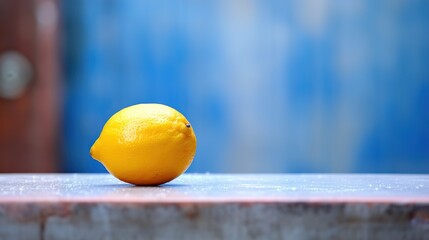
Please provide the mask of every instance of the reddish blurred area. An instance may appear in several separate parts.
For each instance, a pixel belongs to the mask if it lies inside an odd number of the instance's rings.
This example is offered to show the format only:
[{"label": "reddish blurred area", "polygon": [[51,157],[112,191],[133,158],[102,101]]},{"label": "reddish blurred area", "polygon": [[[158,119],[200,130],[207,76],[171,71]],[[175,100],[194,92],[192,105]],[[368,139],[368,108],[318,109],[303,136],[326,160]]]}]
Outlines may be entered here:
[{"label": "reddish blurred area", "polygon": [[[6,55],[18,56],[29,64],[31,72],[30,79],[22,92],[13,96],[0,96],[0,172],[52,172],[58,170],[58,134],[60,98],[58,89],[59,83],[58,28],[58,2],[54,0],[0,0],[0,54],[1,64],[18,64],[7,58]],[[18,69],[18,73],[12,72],[7,75],[3,72],[1,82],[4,89],[7,81],[14,81],[21,76]]]}]

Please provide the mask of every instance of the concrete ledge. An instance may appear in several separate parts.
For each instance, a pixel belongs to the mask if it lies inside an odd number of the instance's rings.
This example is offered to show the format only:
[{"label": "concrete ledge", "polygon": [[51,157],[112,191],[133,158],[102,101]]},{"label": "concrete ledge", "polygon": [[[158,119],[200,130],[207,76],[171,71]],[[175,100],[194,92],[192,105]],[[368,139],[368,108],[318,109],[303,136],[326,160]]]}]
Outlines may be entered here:
[{"label": "concrete ledge", "polygon": [[3,174],[0,178],[0,239],[428,239],[429,233],[429,176],[421,175],[197,175],[189,174],[161,187],[137,187],[120,182],[109,175],[103,174],[94,175],[84,174],[45,175]]}]

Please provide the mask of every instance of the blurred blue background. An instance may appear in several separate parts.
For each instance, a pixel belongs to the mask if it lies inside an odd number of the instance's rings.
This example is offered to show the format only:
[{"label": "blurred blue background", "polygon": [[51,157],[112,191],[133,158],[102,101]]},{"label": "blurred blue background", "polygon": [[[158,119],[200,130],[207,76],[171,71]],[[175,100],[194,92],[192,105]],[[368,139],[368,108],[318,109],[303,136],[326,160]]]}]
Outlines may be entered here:
[{"label": "blurred blue background", "polygon": [[165,103],[181,111],[193,125],[198,139],[197,153],[189,172],[384,172],[429,173],[429,1],[421,0],[346,1],[342,0],[296,1],[266,0],[232,1],[221,0],[215,1],[64,0],[62,4],[63,20],[63,57],[65,101],[63,142],[64,172],[105,172],[104,167],[90,158],[88,152],[108,118],[117,111],[129,105],[147,102]]}]

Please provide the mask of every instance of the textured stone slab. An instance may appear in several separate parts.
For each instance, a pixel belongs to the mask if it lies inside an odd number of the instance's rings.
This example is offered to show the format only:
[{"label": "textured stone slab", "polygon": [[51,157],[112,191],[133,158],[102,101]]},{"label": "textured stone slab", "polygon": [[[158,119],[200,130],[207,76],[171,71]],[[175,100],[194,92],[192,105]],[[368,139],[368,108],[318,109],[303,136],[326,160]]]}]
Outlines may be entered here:
[{"label": "textured stone slab", "polygon": [[0,239],[287,239],[429,239],[429,175],[240,175],[186,174],[172,182],[159,187],[138,187],[123,183],[106,174],[0,174]]}]

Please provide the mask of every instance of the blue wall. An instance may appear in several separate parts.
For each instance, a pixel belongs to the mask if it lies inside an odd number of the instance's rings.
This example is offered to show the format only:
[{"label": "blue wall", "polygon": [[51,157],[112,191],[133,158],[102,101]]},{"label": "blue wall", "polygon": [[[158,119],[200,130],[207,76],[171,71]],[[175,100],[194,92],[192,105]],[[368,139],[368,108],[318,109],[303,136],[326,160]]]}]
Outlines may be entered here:
[{"label": "blue wall", "polygon": [[197,156],[188,172],[429,172],[429,1],[422,0],[382,1],[363,0],[359,1],[328,0],[318,1],[282,1],[278,0],[218,1],[64,0],[62,8],[64,17],[63,46],[65,97],[63,152],[65,172],[93,172],[106,171],[100,164],[89,157],[89,149],[109,117],[123,107],[141,102],[157,102],[169,105],[184,113],[193,125],[198,139]]}]

